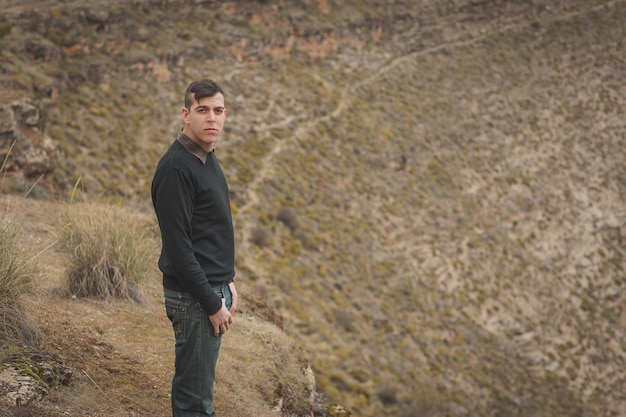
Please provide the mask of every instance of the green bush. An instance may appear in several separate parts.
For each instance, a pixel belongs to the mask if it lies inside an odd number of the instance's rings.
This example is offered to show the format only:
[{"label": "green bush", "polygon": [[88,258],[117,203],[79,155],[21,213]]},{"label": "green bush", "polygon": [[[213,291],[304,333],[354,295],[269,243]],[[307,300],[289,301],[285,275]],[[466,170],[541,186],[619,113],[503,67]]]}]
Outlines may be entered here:
[{"label": "green bush", "polygon": [[60,215],[59,230],[59,247],[66,257],[67,264],[66,275],[66,294],[70,296],[107,299],[112,298],[123,299],[141,302],[143,298],[138,284],[145,278],[153,263],[154,246],[152,240],[148,239],[145,232],[137,223],[114,208],[95,204],[72,204]]}]

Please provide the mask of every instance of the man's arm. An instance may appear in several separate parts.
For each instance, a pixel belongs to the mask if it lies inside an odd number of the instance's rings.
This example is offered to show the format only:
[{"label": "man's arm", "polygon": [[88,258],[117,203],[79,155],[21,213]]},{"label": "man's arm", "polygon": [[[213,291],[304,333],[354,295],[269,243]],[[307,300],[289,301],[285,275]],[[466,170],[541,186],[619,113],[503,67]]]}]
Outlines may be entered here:
[{"label": "man's arm", "polygon": [[169,264],[183,289],[199,301],[209,315],[216,314],[222,307],[222,303],[209,284],[203,271],[195,256],[191,238],[191,221],[193,213],[193,185],[181,170],[172,168],[162,176],[159,186],[155,191],[154,205],[161,231],[163,249],[166,254]]}]

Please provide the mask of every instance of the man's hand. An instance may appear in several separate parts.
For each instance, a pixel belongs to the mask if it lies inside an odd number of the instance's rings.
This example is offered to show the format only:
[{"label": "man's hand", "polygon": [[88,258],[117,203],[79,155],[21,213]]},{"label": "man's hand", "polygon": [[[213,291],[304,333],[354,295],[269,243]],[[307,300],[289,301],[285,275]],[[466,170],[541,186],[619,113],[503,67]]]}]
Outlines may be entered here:
[{"label": "man's hand", "polygon": [[220,335],[225,333],[229,328],[232,323],[232,315],[226,307],[224,298],[222,298],[222,308],[218,312],[214,314],[209,316],[209,319],[214,328],[216,338]]}]

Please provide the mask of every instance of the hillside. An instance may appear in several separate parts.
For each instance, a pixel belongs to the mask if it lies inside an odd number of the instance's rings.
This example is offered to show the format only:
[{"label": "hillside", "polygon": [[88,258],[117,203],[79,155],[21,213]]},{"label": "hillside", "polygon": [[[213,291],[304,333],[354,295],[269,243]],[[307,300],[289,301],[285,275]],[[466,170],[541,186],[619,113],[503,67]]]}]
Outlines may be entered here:
[{"label": "hillside", "polygon": [[[0,12],[0,104],[6,110],[16,100],[32,100],[40,110],[40,117],[23,128],[14,123],[0,133],[0,147],[7,149],[10,136],[21,135],[2,191],[21,194],[38,181],[30,195],[45,200],[63,200],[76,184],[95,201],[117,204],[150,218],[149,185],[154,165],[178,129],[181,94],[190,79],[209,75],[224,84],[229,114],[225,136],[217,149],[232,189],[237,236],[239,282],[279,313],[292,343],[302,346],[311,362],[320,392],[360,416],[626,416],[623,369],[626,358],[625,240],[626,236],[625,114],[626,72],[624,53],[626,2],[601,0],[523,1],[432,0],[339,2],[330,0],[229,2],[166,0],[109,1],[87,6],[81,1],[48,1],[35,5],[9,0]],[[36,153],[58,161],[53,170],[42,163],[28,165]]]},{"label": "hillside", "polygon": [[[57,417],[66,416],[89,417],[158,417],[171,415],[169,393],[173,367],[173,337],[170,323],[164,318],[161,283],[156,268],[142,283],[142,303],[109,299],[87,299],[62,296],[65,279],[66,258],[58,248],[60,216],[69,207],[66,203],[42,201],[16,196],[0,195],[0,204],[4,217],[0,219],[0,231],[4,230],[6,218],[25,232],[20,235],[19,243],[36,259],[34,290],[19,303],[28,313],[26,327],[32,324],[42,340],[31,345],[7,346],[0,338],[0,357],[5,365],[0,371],[0,417]],[[238,306],[236,326],[224,341],[218,376],[219,382],[216,405],[223,414],[235,417],[267,417],[285,415],[309,415],[313,407],[312,399],[314,384],[304,351],[282,328],[280,316],[243,283],[239,283],[239,291],[246,296]],[[156,248],[155,221],[151,216],[124,208],[120,212],[147,231],[146,237]],[[44,382],[44,391],[36,384],[14,372],[6,372],[14,366]],[[74,202],[72,213],[94,207],[88,204]],[[4,316],[8,310],[3,307],[0,311],[3,331],[7,322],[17,322]],[[317,408],[323,410],[325,404],[318,400]],[[21,407],[14,406],[19,398]]]}]

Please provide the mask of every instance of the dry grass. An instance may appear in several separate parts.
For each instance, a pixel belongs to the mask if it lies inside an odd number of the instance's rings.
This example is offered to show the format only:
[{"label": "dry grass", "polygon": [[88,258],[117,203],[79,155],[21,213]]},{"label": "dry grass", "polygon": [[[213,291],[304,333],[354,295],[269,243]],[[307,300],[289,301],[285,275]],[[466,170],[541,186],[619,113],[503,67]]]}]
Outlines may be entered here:
[{"label": "dry grass", "polygon": [[[27,345],[33,345],[41,340],[41,335],[37,327],[23,307],[20,300],[23,295],[32,289],[34,279],[39,271],[35,263],[36,253],[23,249],[21,229],[15,222],[11,206],[6,208],[0,220],[0,347],[10,344]],[[7,163],[16,141],[13,141],[6,153],[0,166],[0,186],[4,185]]]},{"label": "dry grass", "polygon": [[70,204],[65,207],[60,216],[59,223],[59,248],[67,259],[67,284],[65,290],[67,295],[79,297],[91,297],[104,299],[111,298],[141,301],[143,297],[139,285],[151,269],[154,259],[155,246],[147,238],[146,229],[115,208],[93,204]]},{"label": "dry grass", "polygon": [[[235,416],[244,415],[256,407],[260,416],[282,415],[289,416],[304,416],[312,414],[315,385],[310,373],[304,350],[288,335],[273,324],[261,320],[248,314],[238,316],[236,329],[225,338],[218,371],[218,389],[232,391],[238,400],[219,401],[215,404],[221,414]],[[265,404],[265,411],[258,409],[258,404]],[[235,373],[238,378],[232,378]]]},{"label": "dry grass", "polygon": [[21,247],[20,228],[13,222],[10,214],[6,213],[0,220],[0,346],[8,343],[32,345],[41,340],[41,335],[37,327],[23,307],[21,297],[32,289],[38,271],[33,254]]}]

